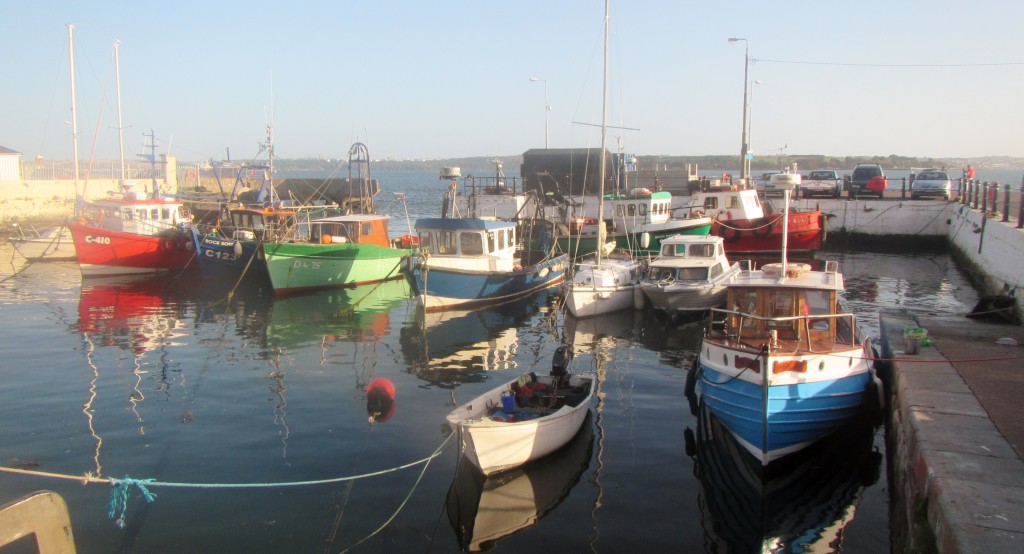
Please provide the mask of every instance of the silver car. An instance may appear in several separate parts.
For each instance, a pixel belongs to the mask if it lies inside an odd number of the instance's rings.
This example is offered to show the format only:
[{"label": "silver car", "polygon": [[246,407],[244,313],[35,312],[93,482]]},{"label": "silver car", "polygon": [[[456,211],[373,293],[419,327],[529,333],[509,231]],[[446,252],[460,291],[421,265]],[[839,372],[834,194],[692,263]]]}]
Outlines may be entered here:
[{"label": "silver car", "polygon": [[910,187],[911,198],[917,198],[927,196],[940,196],[947,200],[950,198],[951,188],[951,180],[946,171],[937,169],[930,169],[919,172],[913,180]]}]

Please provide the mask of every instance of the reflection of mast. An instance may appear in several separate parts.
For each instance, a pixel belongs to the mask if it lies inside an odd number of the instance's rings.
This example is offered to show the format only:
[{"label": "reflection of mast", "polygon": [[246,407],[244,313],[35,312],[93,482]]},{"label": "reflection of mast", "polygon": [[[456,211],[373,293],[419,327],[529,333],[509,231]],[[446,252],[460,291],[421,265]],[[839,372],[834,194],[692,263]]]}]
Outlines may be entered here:
[{"label": "reflection of mast", "polygon": [[597,543],[600,531],[597,514],[602,504],[603,494],[603,488],[600,480],[603,467],[604,432],[603,425],[603,416],[606,394],[603,389],[603,385],[606,380],[606,372],[604,367],[605,357],[604,349],[600,347],[601,342],[595,342],[593,355],[596,367],[596,386],[595,395],[597,399],[595,423],[597,431],[596,465],[594,475],[594,484],[597,490],[591,515],[593,530],[593,538],[591,542],[591,549],[597,552]]},{"label": "reflection of mast", "polygon": [[94,454],[95,468],[95,476],[102,476],[102,467],[99,460],[99,455],[103,440],[96,432],[94,425],[93,407],[92,405],[96,398],[96,386],[99,374],[98,369],[92,359],[92,353],[96,349],[88,333],[83,333],[83,339],[87,346],[85,354],[87,363],[92,370],[92,376],[89,387],[89,397],[87,401],[83,406],[83,412],[86,416],[89,430],[91,435],[96,439],[96,446]]},{"label": "reflection of mast", "polygon": [[287,389],[284,380],[285,374],[280,367],[280,353],[278,352],[272,357],[271,361],[275,369],[267,376],[275,382],[270,387],[271,392],[278,396],[278,401],[274,403],[274,424],[281,427],[279,433],[281,437],[282,447],[282,457],[287,459],[287,449],[290,432],[287,422],[287,400],[284,393]]}]

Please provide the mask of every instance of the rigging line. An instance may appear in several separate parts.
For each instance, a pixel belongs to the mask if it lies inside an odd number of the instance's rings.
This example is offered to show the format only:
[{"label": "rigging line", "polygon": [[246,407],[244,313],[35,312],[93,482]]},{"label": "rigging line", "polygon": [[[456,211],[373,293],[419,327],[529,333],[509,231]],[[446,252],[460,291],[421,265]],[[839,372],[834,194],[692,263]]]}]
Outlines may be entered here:
[{"label": "rigging line", "polygon": [[792,60],[760,59],[750,58],[751,63],[761,62],[787,64],[815,65],[838,66],[867,67],[892,67],[896,68],[903,67],[980,67],[1003,66],[1015,66],[1024,65],[1024,62],[1002,62],[980,63],[948,63],[926,64],[900,64],[866,63],[826,62],[817,62]]},{"label": "rigging line", "polygon": [[[361,474],[316,480],[269,483],[197,483],[175,482],[145,481],[148,487],[219,489],[265,488],[319,485],[335,483],[379,476],[398,471],[422,464],[427,464],[442,453],[452,435],[449,435],[433,453],[426,457],[402,465]],[[116,484],[119,479],[98,476],[89,472],[82,475],[70,475],[0,466],[0,472],[12,473],[16,474],[79,481],[85,484],[94,483]]]}]

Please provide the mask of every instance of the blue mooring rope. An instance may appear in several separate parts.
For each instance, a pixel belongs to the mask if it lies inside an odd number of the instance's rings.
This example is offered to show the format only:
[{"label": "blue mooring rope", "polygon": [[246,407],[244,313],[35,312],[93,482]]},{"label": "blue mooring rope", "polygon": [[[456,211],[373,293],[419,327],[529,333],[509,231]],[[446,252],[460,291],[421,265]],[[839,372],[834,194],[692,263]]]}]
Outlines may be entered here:
[{"label": "blue mooring rope", "polygon": [[107,505],[108,515],[108,519],[115,519],[116,525],[120,528],[124,528],[125,524],[125,516],[130,489],[133,485],[137,487],[147,502],[153,502],[157,495],[151,492],[146,488],[145,483],[154,482],[153,478],[141,479],[133,479],[126,475],[124,479],[108,478],[113,488],[110,495]]}]

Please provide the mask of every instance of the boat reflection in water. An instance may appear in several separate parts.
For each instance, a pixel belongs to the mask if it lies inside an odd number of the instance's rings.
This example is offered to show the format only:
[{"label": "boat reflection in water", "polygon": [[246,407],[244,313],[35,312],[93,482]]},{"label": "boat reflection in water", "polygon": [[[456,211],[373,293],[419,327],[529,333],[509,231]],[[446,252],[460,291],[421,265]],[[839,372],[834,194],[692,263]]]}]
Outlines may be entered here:
[{"label": "boat reflection in water", "polygon": [[480,551],[490,549],[501,539],[535,524],[564,500],[589,466],[593,450],[593,416],[588,412],[579,431],[569,443],[550,455],[512,470],[486,477],[465,457],[460,458],[455,478],[448,492],[446,504],[449,520],[464,551]]},{"label": "boat reflection in water", "polygon": [[700,483],[699,503],[705,535],[705,552],[838,552],[843,550],[842,542],[845,528],[853,519],[864,489],[876,483],[879,478],[883,454],[873,448],[874,425],[870,422],[859,422],[795,454],[781,466],[765,476],[718,419],[704,407],[696,409],[698,414],[696,439],[690,428],[685,431],[688,453],[694,453],[694,472]]},{"label": "boat reflection in water", "polygon": [[519,327],[540,311],[547,310],[548,294],[538,294],[514,302],[467,311],[447,311],[426,313],[421,309],[417,311],[417,324],[401,328],[401,347],[406,361],[420,378],[448,389],[457,383],[482,382],[489,371],[514,370],[518,367],[516,355],[519,344]]},{"label": "boat reflection in water", "polygon": [[411,289],[408,279],[397,279],[354,287],[329,289],[275,299],[271,307],[266,329],[267,347],[297,350],[305,346],[335,342],[373,342],[392,333],[390,311],[411,298]]},{"label": "boat reflection in water", "polygon": [[576,354],[596,353],[601,347],[610,348],[621,342],[631,342],[638,339],[639,330],[644,327],[644,312],[640,310],[630,309],[603,314],[599,317],[576,318],[567,312],[564,318],[564,342],[571,345]]},{"label": "boat reflection in water", "polygon": [[83,334],[83,338],[97,346],[113,346],[130,352],[137,357],[162,345],[170,345],[186,333],[180,314],[168,311],[168,306],[175,304],[171,300],[170,278],[162,276],[157,277],[120,276],[116,277],[96,277],[83,281],[78,311],[77,331]]}]

